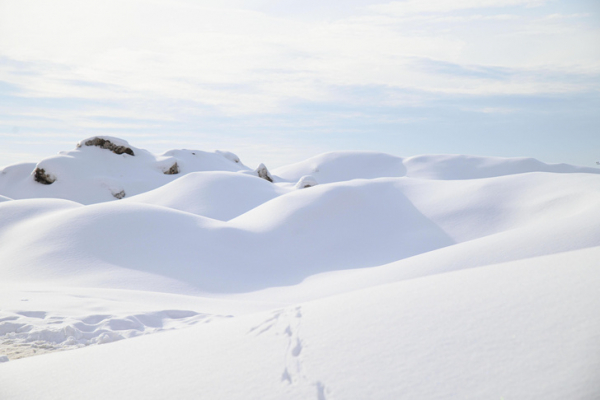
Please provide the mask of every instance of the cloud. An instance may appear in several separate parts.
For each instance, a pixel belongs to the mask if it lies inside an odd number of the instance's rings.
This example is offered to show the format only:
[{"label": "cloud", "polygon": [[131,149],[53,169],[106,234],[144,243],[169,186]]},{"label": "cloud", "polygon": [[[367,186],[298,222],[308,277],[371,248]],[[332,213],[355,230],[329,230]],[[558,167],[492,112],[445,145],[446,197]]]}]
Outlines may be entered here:
[{"label": "cloud", "polygon": [[405,15],[427,13],[434,13],[438,14],[461,10],[473,9],[494,8],[513,7],[517,6],[532,7],[541,6],[549,0],[455,0],[451,1],[443,0],[406,0],[404,1],[395,1],[385,4],[371,5],[369,9],[382,13],[396,15]]},{"label": "cloud", "polygon": [[[322,8],[316,0],[282,3],[263,0],[191,1],[77,0],[5,0],[0,3],[0,130],[9,135],[13,126],[22,127],[20,136],[66,133],[78,138],[100,133],[147,135],[149,140],[159,133],[203,134],[202,140],[217,134],[225,144],[246,132],[271,142],[290,149],[278,135],[289,131],[300,148],[325,149],[326,138],[340,132],[356,135],[418,126],[454,113],[455,101],[484,119],[516,108],[507,104],[487,104],[483,98],[537,98],[557,96],[580,96],[600,92],[600,27],[593,14],[581,9],[567,9],[558,1],[496,0],[415,0],[381,3],[369,0],[334,1]],[[267,151],[251,144],[257,139],[243,139],[250,152]],[[320,144],[308,144],[303,135]]]},{"label": "cloud", "polygon": [[[569,69],[586,68],[600,71],[600,53],[589,50],[597,37],[596,32],[583,30],[567,19],[547,18],[538,13],[534,16],[497,14],[451,15],[450,11],[489,8],[535,6],[543,1],[508,0],[408,1],[368,6],[355,15],[324,21],[305,20],[270,14],[253,3],[254,9],[244,9],[244,2],[192,2],[88,1],[58,0],[51,3],[32,0],[3,2],[0,18],[0,78],[19,87],[23,96],[109,100],[163,99],[168,102],[176,99],[197,104],[200,111],[205,107],[230,115],[282,112],[290,100],[341,101],[330,88],[342,85],[382,85],[444,93],[520,93],[577,91],[583,88],[558,81],[520,80],[516,72],[500,86],[490,70],[544,68]],[[410,22],[402,18],[405,14],[430,19]],[[450,65],[456,70],[448,78]],[[435,10],[436,17],[425,15]],[[439,67],[427,66],[428,60]]]}]

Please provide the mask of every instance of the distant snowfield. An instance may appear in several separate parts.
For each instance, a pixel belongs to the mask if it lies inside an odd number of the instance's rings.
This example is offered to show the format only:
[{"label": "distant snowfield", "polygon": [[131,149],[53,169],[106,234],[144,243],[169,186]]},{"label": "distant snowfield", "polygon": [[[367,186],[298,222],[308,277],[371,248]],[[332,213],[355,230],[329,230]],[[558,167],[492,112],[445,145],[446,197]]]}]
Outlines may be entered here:
[{"label": "distant snowfield", "polygon": [[157,156],[114,137],[84,139],[75,149],[38,162],[8,166],[0,171],[0,362],[0,399],[162,399],[166,398],[257,399],[593,399],[600,394],[600,169],[541,163],[536,160],[434,154],[405,158],[374,152],[332,152],[271,171],[263,165],[251,169],[229,151],[173,150]]}]

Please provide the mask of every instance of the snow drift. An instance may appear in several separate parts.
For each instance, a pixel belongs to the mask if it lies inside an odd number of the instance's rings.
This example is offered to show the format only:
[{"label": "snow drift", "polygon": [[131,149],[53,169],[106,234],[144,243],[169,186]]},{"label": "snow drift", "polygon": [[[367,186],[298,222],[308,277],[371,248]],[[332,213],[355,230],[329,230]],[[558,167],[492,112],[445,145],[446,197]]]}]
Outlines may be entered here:
[{"label": "snow drift", "polygon": [[[534,160],[450,155],[427,155],[404,158],[373,152],[333,152],[269,171],[263,164],[252,170],[227,151],[173,150],[157,156],[117,138],[97,137],[81,141],[75,150],[31,164],[8,166],[0,174],[0,353],[13,361],[0,363],[0,398],[8,398],[62,398],[176,398],[347,399],[519,398],[586,399],[597,393],[600,326],[597,322],[600,244],[600,170]],[[18,360],[24,356],[70,349],[76,350]]]}]

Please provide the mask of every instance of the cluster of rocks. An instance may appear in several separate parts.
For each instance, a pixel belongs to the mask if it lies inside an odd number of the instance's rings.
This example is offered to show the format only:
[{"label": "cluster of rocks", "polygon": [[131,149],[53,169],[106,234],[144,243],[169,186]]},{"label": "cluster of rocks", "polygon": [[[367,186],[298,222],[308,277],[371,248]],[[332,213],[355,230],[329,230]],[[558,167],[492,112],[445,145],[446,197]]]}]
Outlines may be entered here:
[{"label": "cluster of rocks", "polygon": [[[129,147],[123,144],[117,144],[108,139],[100,137],[94,137],[77,144],[77,148],[84,146],[93,146],[108,150],[118,155],[124,154],[135,156],[134,151]],[[55,182],[57,177],[40,167],[36,167],[32,174],[34,180],[40,184],[49,185]],[[261,163],[254,171],[255,175],[272,183],[274,182],[273,177],[265,165]],[[317,185],[316,180],[311,176],[307,175],[302,177],[295,186],[298,189],[307,188]],[[162,172],[166,175],[172,175],[179,174],[181,170],[176,160],[170,167],[164,167]],[[240,159],[233,153],[222,151],[216,151],[216,153],[221,155],[231,161],[237,163],[241,163]],[[123,199],[126,195],[124,189],[117,192],[111,192],[116,199]]]},{"label": "cluster of rocks", "polygon": [[[133,156],[135,155],[132,149],[126,146],[121,145],[117,145],[113,143],[109,140],[98,137],[93,138],[88,140],[84,142],[84,146],[94,146],[109,150],[118,155],[123,154],[127,154]],[[78,143],[77,148],[82,147]]]}]

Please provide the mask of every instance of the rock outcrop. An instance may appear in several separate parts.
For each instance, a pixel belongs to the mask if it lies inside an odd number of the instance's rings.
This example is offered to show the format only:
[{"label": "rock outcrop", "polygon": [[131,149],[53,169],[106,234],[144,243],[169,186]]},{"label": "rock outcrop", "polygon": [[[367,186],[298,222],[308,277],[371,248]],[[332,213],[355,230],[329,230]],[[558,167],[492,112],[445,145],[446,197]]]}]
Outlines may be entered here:
[{"label": "rock outcrop", "polygon": [[[132,149],[126,146],[114,144],[110,140],[97,137],[95,137],[88,140],[83,143],[86,146],[94,146],[109,150],[118,155],[123,154],[127,154],[133,156],[135,155]],[[80,145],[76,146],[80,148]]]},{"label": "rock outcrop", "polygon": [[257,168],[255,171],[259,177],[266,180],[273,183],[273,179],[271,175],[265,165],[261,163]]},{"label": "rock outcrop", "polygon": [[168,175],[172,175],[180,173],[178,164],[176,161],[170,168],[164,171],[164,174]]},{"label": "rock outcrop", "polygon": [[33,173],[34,180],[39,183],[47,185],[52,184],[56,179],[56,177],[51,174],[46,172],[43,168],[36,168]]}]

